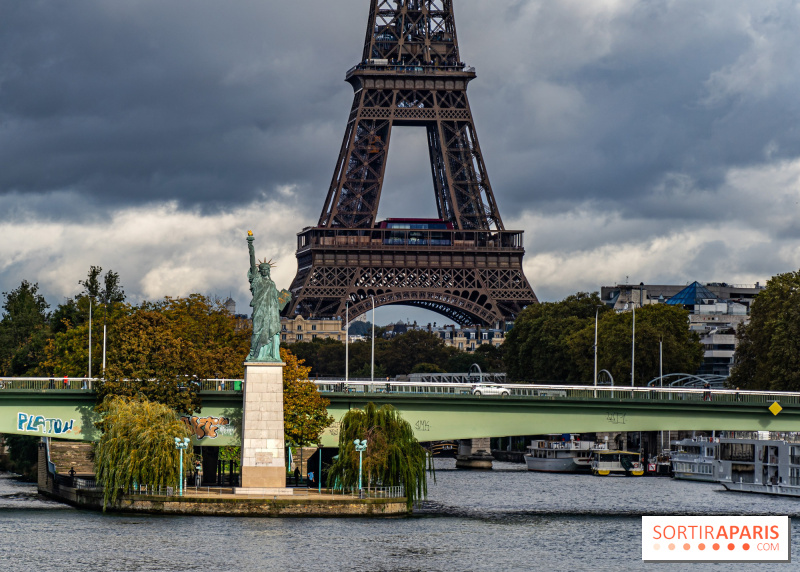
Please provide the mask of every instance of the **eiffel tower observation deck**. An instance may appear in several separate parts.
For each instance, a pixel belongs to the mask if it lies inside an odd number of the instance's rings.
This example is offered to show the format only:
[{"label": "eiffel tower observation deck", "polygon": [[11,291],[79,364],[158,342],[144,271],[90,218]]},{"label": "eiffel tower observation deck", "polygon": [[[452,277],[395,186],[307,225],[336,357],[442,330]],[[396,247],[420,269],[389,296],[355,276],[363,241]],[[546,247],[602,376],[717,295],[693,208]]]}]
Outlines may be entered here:
[{"label": "eiffel tower observation deck", "polygon": [[[474,69],[462,63],[458,46],[452,0],[371,0],[362,62],[347,71],[346,80],[354,88],[354,98],[338,160],[318,224],[299,233],[297,248],[298,272],[290,288],[293,297],[283,314],[319,318],[344,318],[347,303],[351,319],[376,306],[400,304],[433,310],[462,325],[493,325],[514,320],[519,311],[538,301],[522,270],[523,231],[505,230],[488,177],[467,96],[467,84],[477,76]],[[438,219],[377,219],[392,130],[392,126],[425,127]]]}]

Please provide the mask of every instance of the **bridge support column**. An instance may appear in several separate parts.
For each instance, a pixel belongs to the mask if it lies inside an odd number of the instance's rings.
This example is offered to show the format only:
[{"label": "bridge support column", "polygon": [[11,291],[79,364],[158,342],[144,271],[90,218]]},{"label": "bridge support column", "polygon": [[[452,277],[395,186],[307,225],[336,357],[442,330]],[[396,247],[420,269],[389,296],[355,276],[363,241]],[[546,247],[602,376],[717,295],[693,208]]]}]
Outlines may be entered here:
[{"label": "bridge support column", "polygon": [[462,469],[483,470],[491,470],[493,458],[490,451],[490,438],[482,438],[480,439],[463,439],[459,441],[458,454],[456,458],[456,468]]},{"label": "bridge support column", "polygon": [[284,464],[283,382],[283,363],[256,363],[246,362],[245,373],[241,439],[242,438],[241,486],[235,489],[236,494],[264,494],[275,495],[284,494],[291,495],[292,491],[286,487],[286,470]]}]

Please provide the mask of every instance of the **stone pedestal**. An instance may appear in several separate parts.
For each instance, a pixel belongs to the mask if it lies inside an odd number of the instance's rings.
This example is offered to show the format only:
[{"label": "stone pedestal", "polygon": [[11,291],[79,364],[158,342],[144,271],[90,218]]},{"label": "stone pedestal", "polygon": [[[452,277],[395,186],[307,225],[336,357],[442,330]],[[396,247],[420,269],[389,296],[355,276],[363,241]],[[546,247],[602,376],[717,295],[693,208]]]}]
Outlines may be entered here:
[{"label": "stone pedestal", "polygon": [[285,494],[292,495],[292,490],[285,488],[286,470],[284,464],[285,455],[284,442],[283,403],[283,363],[258,363],[246,362],[245,369],[244,394],[242,424],[242,443],[241,486],[235,490],[236,494],[266,494],[270,495]]}]

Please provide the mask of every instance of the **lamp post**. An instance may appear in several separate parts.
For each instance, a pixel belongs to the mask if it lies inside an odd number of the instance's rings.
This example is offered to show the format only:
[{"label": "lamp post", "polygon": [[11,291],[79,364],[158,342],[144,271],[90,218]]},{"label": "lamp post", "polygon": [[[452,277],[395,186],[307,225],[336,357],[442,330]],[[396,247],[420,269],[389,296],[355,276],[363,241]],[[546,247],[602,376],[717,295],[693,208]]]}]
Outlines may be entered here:
[{"label": "lamp post", "polygon": [[184,451],[188,448],[190,440],[189,438],[183,438],[183,440],[177,437],[174,438],[175,443],[175,447],[180,451],[179,455],[180,463],[180,471],[179,492],[179,496],[183,496],[183,457]]},{"label": "lamp post", "polygon": [[635,386],[634,385],[635,359],[635,303],[632,303],[633,312],[632,316],[632,354],[631,377],[631,387]]},{"label": "lamp post", "polygon": [[598,322],[599,310],[602,306],[597,304],[596,309],[595,331],[594,348],[594,376],[595,398],[597,395],[596,391],[598,383]]},{"label": "lamp post", "polygon": [[359,476],[358,485],[359,491],[361,494],[362,486],[362,453],[366,450],[367,446],[367,439],[361,440],[354,440],[355,450],[359,452]]},{"label": "lamp post", "polygon": [[90,304],[89,309],[89,336],[88,359],[88,376],[91,380],[92,374],[92,308],[93,296],[89,295]]},{"label": "lamp post", "polygon": [[346,351],[345,366],[345,382],[347,383],[349,379],[349,300],[346,304],[346,315],[345,338],[345,347]]},{"label": "lamp post", "polygon": [[374,296],[371,295],[370,297],[372,301],[372,338],[371,361],[371,382],[374,382],[374,369],[375,337],[375,309]]}]

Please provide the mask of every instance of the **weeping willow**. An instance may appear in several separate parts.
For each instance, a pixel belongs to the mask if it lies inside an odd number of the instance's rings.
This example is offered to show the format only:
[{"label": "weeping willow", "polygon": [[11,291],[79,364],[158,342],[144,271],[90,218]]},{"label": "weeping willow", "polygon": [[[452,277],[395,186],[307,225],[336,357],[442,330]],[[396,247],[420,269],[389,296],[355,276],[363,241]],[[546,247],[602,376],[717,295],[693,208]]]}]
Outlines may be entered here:
[{"label": "weeping willow", "polygon": [[328,474],[328,486],[354,488],[358,486],[359,454],[355,449],[354,440],[367,440],[367,448],[363,455],[362,479],[367,489],[373,486],[404,486],[409,510],[415,501],[427,496],[427,480],[426,467],[433,475],[433,465],[428,459],[426,452],[415,438],[411,424],[403,419],[398,411],[388,404],[379,407],[369,402],[364,409],[352,409],[345,414],[340,424],[338,457],[332,465]]},{"label": "weeping willow", "polygon": [[[149,401],[115,396],[107,398],[102,405],[103,417],[100,423],[102,435],[95,452],[95,464],[97,468],[97,480],[104,488],[104,511],[107,505],[115,503],[121,493],[130,489],[136,484],[151,487],[179,486],[179,455],[183,452],[176,449],[174,439],[190,436],[188,426],[178,419],[174,411],[165,405]],[[184,453],[184,467],[190,467],[192,462],[191,448]]]}]

